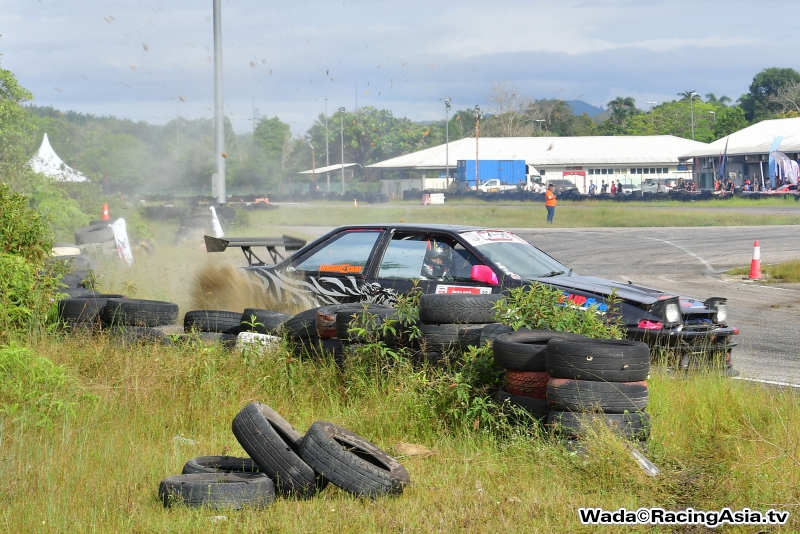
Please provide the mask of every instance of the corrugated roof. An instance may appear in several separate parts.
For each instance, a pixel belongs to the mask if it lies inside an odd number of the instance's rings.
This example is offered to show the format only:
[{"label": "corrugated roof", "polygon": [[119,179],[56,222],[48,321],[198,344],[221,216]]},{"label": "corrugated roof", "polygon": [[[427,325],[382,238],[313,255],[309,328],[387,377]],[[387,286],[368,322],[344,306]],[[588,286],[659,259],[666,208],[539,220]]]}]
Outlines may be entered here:
[{"label": "corrugated roof", "polygon": [[[576,137],[531,137],[479,138],[479,154],[481,160],[523,160],[532,165],[616,165],[666,163],[678,163],[678,157],[691,150],[707,146],[703,143],[673,136],[598,136]],[[418,169],[444,169],[446,162],[446,147],[445,144],[366,166],[379,169],[395,168]],[[475,138],[465,138],[449,143],[449,164],[455,168],[457,160],[475,160]]]},{"label": "corrugated roof", "polygon": [[728,143],[727,154],[732,155],[761,154],[768,153],[774,137],[783,136],[779,150],[783,152],[800,152],[800,118],[766,120],[745,128],[726,137],[719,139],[708,145],[690,151],[680,156],[685,158],[694,157],[706,157],[711,156],[716,157],[725,150],[726,139]]}]

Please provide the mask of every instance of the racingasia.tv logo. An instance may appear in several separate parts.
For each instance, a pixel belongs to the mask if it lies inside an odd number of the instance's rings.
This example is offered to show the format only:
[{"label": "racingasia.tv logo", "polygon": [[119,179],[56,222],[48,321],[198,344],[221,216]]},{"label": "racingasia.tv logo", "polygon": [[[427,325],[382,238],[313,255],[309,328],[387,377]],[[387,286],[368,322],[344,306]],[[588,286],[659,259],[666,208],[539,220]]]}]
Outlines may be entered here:
[{"label": "racingasia.tv logo", "polygon": [[603,525],[631,525],[638,524],[661,525],[700,525],[712,528],[723,524],[738,525],[784,525],[788,519],[789,511],[779,511],[772,509],[762,512],[746,508],[734,511],[728,508],[716,511],[707,511],[689,509],[677,511],[671,511],[660,508],[641,508],[637,510],[628,510],[624,508],[614,511],[607,511],[600,508],[579,508],[578,513],[582,524]]}]

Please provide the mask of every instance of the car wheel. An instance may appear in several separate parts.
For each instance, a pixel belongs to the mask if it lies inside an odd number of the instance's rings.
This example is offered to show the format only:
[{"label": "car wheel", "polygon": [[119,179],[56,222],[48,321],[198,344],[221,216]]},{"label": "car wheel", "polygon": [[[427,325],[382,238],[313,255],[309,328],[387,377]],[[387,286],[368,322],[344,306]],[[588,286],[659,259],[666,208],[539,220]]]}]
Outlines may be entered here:
[{"label": "car wheel", "polygon": [[648,402],[648,386],[645,381],[631,382],[604,382],[551,378],[547,387],[547,399],[551,409],[564,411],[618,413],[633,412],[644,410]]}]

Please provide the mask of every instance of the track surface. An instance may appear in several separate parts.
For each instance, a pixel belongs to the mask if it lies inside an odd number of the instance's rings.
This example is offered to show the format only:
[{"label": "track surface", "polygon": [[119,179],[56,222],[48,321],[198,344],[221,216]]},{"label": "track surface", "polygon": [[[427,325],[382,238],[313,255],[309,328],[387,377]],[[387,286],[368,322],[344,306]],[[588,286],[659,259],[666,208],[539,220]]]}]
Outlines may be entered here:
[{"label": "track surface", "polygon": [[[729,268],[750,264],[754,240],[760,240],[762,263],[775,263],[800,257],[800,226],[759,226],[754,227],[594,228],[550,228],[540,229],[520,228],[511,230],[578,273],[638,284],[701,299],[716,296],[729,298],[729,323],[739,328],[738,346],[733,352],[733,361],[744,377],[800,384],[800,284],[760,284],[723,274]],[[306,234],[321,236],[335,227],[294,227]]]}]

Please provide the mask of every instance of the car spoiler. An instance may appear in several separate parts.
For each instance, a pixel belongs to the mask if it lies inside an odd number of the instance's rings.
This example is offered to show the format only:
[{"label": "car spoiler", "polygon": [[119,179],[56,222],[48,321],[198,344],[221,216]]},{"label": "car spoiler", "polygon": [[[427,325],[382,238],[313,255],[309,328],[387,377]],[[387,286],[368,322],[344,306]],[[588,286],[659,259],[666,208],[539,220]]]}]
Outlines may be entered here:
[{"label": "car spoiler", "polygon": [[255,266],[266,265],[266,263],[262,260],[253,252],[252,247],[265,247],[272,259],[273,263],[277,263],[279,259],[285,259],[277,250],[277,247],[283,247],[286,252],[300,250],[306,243],[307,241],[285,235],[279,238],[252,238],[248,237],[238,238],[218,238],[206,235],[204,237],[207,252],[223,252],[230,246],[239,247],[243,252],[250,266]]}]

